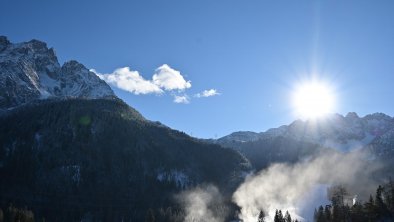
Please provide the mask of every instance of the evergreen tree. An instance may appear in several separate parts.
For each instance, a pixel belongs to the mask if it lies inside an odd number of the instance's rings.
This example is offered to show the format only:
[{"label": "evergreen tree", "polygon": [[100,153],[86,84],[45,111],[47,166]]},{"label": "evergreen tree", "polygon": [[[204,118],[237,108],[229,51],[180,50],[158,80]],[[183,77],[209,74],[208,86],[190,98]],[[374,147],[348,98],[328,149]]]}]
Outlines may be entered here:
[{"label": "evergreen tree", "polygon": [[286,211],[284,219],[285,222],[292,222],[292,219],[288,211]]},{"label": "evergreen tree", "polygon": [[280,219],[279,215],[279,211],[277,210],[275,211],[274,222],[281,222]]},{"label": "evergreen tree", "polygon": [[390,212],[389,207],[391,201],[390,196],[392,195],[384,190],[389,188],[387,187],[380,186],[377,188],[376,195],[376,199],[375,204],[377,212],[378,218],[381,220],[386,220],[386,218],[390,218],[394,217],[394,214],[391,214],[394,212]]},{"label": "evergreen tree", "polygon": [[155,215],[153,210],[152,209],[148,209],[145,220],[145,222],[155,222]]},{"label": "evergreen tree", "polygon": [[316,217],[315,221],[318,222],[326,222],[324,213],[324,209],[323,206],[320,206],[317,211],[316,214],[315,219]]},{"label": "evergreen tree", "polygon": [[351,215],[350,217],[351,221],[357,221],[361,222],[366,220],[366,218],[363,210],[363,206],[358,202],[357,202],[352,206],[351,211]]},{"label": "evergreen tree", "polygon": [[346,190],[343,186],[337,186],[330,189],[332,206],[332,221],[341,221],[345,220],[344,203],[345,194],[346,195],[348,194]]},{"label": "evergreen tree", "polygon": [[264,222],[265,221],[264,216],[265,218],[265,215],[263,211],[264,210],[261,210],[258,216],[258,222]]},{"label": "evergreen tree", "polygon": [[335,205],[333,203],[332,212],[332,221],[341,221],[343,217],[342,218],[341,206]]},{"label": "evergreen tree", "polygon": [[318,212],[316,208],[315,207],[314,214],[314,221],[317,221],[318,216]]},{"label": "evergreen tree", "polygon": [[389,216],[388,208],[383,199],[383,195],[385,191],[384,189],[385,188],[380,185],[379,185],[376,192],[375,204],[377,212],[376,212],[379,218],[385,218]]},{"label": "evergreen tree", "polygon": [[284,218],[281,210],[280,209],[278,214],[279,220],[280,222],[284,222]]},{"label": "evergreen tree", "polygon": [[345,204],[342,208],[343,217],[343,221],[350,221],[351,215],[351,211],[350,206],[346,205]]},{"label": "evergreen tree", "polygon": [[394,212],[394,183],[391,179],[390,177],[390,180],[388,184],[388,195],[386,196],[390,197],[388,199],[388,205],[389,209],[393,214]]},{"label": "evergreen tree", "polygon": [[375,205],[374,200],[371,194],[369,200],[369,201],[364,204],[364,209],[365,215],[368,221],[374,221],[376,217],[375,210]]},{"label": "evergreen tree", "polygon": [[330,220],[331,222],[331,207],[330,205],[326,205],[324,210],[325,220],[329,222]]},{"label": "evergreen tree", "polygon": [[343,206],[344,204],[344,196],[348,194],[346,190],[343,186],[337,186],[330,189],[331,195],[331,201],[334,207],[335,206]]},{"label": "evergreen tree", "polygon": [[378,209],[380,209],[384,208],[385,205],[383,201],[383,196],[384,188],[380,185],[379,185],[376,191],[375,204]]}]

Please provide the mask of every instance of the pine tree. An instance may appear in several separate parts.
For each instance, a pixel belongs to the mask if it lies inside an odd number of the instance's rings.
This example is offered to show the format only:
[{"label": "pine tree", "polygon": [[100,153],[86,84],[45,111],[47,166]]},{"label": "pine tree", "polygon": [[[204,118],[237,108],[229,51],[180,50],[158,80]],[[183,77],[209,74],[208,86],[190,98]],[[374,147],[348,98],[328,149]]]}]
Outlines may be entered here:
[{"label": "pine tree", "polygon": [[393,214],[394,212],[394,183],[391,179],[390,177],[390,180],[388,184],[388,195],[386,196],[389,196],[388,203],[389,209]]},{"label": "pine tree", "polygon": [[315,207],[314,214],[314,221],[317,221],[318,216],[318,212],[316,208]]},{"label": "pine tree", "polygon": [[279,220],[280,222],[284,222],[284,218],[281,210],[279,210],[278,217],[279,215]]},{"label": "pine tree", "polygon": [[286,211],[284,219],[285,222],[292,222],[292,219],[288,211]]},{"label": "pine tree", "polygon": [[279,211],[277,210],[275,211],[274,222],[281,222],[279,216]]},{"label": "pine tree", "polygon": [[351,210],[349,206],[348,205],[344,205],[342,208],[343,217],[343,221],[350,221],[351,215]]},{"label": "pine tree", "polygon": [[375,204],[378,209],[380,209],[384,208],[385,205],[383,201],[383,196],[384,188],[380,185],[379,185],[376,191]]},{"label": "pine tree", "polygon": [[374,221],[376,217],[375,210],[375,205],[374,200],[371,194],[369,200],[369,201],[364,204],[364,208],[365,216],[366,216],[368,221]]},{"label": "pine tree", "polygon": [[346,190],[343,186],[336,186],[330,189],[331,195],[331,201],[334,207],[335,206],[343,206],[344,204],[344,196],[348,194]]},{"label": "pine tree", "polygon": [[383,195],[385,192],[385,188],[379,185],[377,189],[376,194],[375,204],[377,216],[379,218],[385,218],[389,216],[390,214],[388,210],[387,206],[384,200],[383,199]]},{"label": "pine tree", "polygon": [[390,177],[390,179],[388,183],[384,188],[385,192],[384,190],[385,203],[388,211],[392,212],[393,214],[394,210],[394,184]]},{"label": "pine tree", "polygon": [[350,217],[351,221],[365,221],[366,219],[365,220],[365,215],[363,210],[363,206],[358,202],[357,202],[352,206],[351,211],[351,215]]},{"label": "pine tree", "polygon": [[265,218],[265,215],[263,211],[264,210],[261,210],[258,216],[258,222],[264,222],[265,221],[264,216]]},{"label": "pine tree", "polygon": [[331,216],[332,218],[331,213],[331,207],[330,205],[326,205],[324,210],[325,220],[329,222],[330,220],[331,222]]},{"label": "pine tree", "polygon": [[342,221],[345,219],[346,215],[345,216],[344,201],[345,195],[347,195],[348,194],[346,190],[343,186],[337,186],[330,189],[331,194],[332,210],[332,221]]},{"label": "pine tree", "polygon": [[324,209],[323,206],[320,206],[317,211],[316,213],[315,220],[317,222],[326,222],[324,213]]},{"label": "pine tree", "polygon": [[154,211],[150,208],[147,212],[145,220],[145,222],[154,222],[155,220],[155,216]]}]

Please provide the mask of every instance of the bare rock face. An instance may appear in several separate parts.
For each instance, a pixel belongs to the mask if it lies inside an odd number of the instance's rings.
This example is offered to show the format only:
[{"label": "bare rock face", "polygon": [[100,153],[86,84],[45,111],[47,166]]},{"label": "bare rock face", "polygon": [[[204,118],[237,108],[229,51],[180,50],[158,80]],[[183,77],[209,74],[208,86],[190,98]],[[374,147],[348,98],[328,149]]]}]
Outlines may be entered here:
[{"label": "bare rock face", "polygon": [[12,44],[5,36],[0,36],[0,109],[5,109],[10,108],[39,99],[70,97],[91,99],[116,97],[110,87],[101,79],[81,64],[75,61],[66,62],[62,67],[59,63],[53,48],[48,48],[46,43],[36,40],[32,40],[27,42]]},{"label": "bare rock face", "polygon": [[0,52],[4,50],[10,43],[6,37],[4,36],[0,36]]}]

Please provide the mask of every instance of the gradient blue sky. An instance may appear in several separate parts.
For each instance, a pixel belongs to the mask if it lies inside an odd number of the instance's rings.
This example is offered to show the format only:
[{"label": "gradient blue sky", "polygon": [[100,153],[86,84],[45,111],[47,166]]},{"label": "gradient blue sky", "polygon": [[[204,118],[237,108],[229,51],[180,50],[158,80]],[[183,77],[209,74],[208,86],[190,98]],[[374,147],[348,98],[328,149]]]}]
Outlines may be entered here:
[{"label": "gradient blue sky", "polygon": [[189,104],[175,104],[169,92],[162,95],[136,95],[114,88],[117,95],[149,119],[159,121],[171,127],[199,137],[219,137],[238,130],[264,131],[270,128],[290,123],[297,117],[293,115],[290,96],[295,84],[309,78],[313,74],[334,86],[338,100],[336,112],[343,114],[353,110],[362,116],[374,112],[382,112],[394,116],[394,89],[394,1],[388,1],[233,1],[227,0],[219,1],[207,0],[189,1],[181,0],[105,1],[69,0],[65,1],[47,0],[32,1],[1,0],[0,35],[7,35],[12,42],[26,41],[34,38],[46,41],[50,47],[54,47],[61,64],[73,58],[101,73],[110,73],[117,68],[128,66],[133,70],[137,70],[146,79],[151,78],[155,69],[164,63],[181,72],[184,77],[192,82],[192,87],[184,92],[191,96],[203,90],[216,88],[222,95],[206,98],[193,98]]}]

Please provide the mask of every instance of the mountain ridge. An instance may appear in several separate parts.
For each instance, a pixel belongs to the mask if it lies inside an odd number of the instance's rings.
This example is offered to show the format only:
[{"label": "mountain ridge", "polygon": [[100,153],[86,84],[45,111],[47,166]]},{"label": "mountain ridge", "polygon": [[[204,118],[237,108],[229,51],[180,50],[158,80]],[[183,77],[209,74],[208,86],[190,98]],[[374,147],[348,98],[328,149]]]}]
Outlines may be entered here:
[{"label": "mountain ridge", "polygon": [[17,43],[12,43],[4,36],[0,36],[0,109],[7,109],[36,100],[51,98],[71,97],[78,98],[112,98],[116,97],[114,93],[110,87],[94,73],[89,71],[84,65],[74,60],[66,62],[61,66],[58,61],[54,48],[48,48],[45,42],[33,39],[27,42]]},{"label": "mountain ridge", "polygon": [[282,136],[291,138],[297,140],[302,140],[319,145],[336,149],[342,151],[350,151],[367,145],[376,139],[394,128],[394,118],[383,113],[376,113],[365,115],[364,117],[360,117],[354,112],[349,112],[347,115],[333,114],[326,117],[315,120],[296,120],[288,125],[283,125],[277,128],[271,128],[263,132],[239,131],[227,135],[215,140],[208,140],[229,147],[233,146],[238,146],[243,143],[256,141],[274,137]]},{"label": "mountain ridge", "polygon": [[323,152],[338,152],[342,153],[359,152],[369,161],[382,161],[390,170],[391,163],[394,158],[394,118],[383,113],[378,113],[370,114],[360,117],[354,112],[351,112],[346,115],[334,114],[330,115],[325,118],[310,120],[296,120],[288,125],[284,125],[277,128],[271,128],[264,132],[259,133],[248,131],[235,132],[215,140],[214,139],[202,140],[208,143],[218,144],[224,147],[237,150],[244,155],[250,161],[255,170],[261,170],[273,163],[294,163],[310,158]]}]

